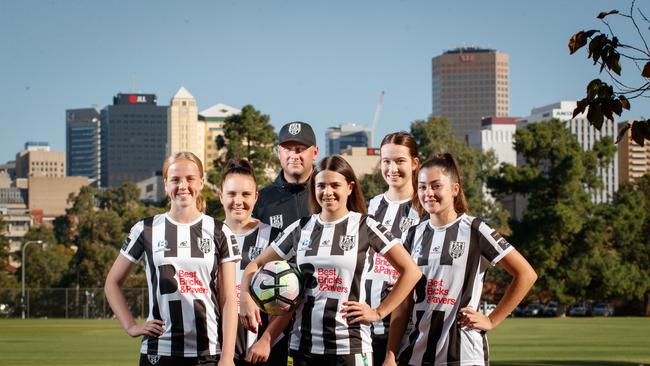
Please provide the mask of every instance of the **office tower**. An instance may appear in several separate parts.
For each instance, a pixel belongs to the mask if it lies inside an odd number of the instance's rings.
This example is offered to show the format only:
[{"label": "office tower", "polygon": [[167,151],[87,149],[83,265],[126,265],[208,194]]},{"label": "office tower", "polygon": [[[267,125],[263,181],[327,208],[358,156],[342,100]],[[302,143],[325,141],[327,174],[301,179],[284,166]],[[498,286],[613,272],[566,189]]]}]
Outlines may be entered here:
[{"label": "office tower", "polygon": [[[633,181],[650,172],[650,143],[647,143],[643,146],[638,145],[631,137],[631,129],[628,129],[626,136],[622,138],[618,145],[619,179],[620,183]],[[619,124],[619,131],[625,123],[630,123],[633,121],[626,121]]]},{"label": "office tower", "polygon": [[[556,103],[537,108],[532,109],[531,115],[525,118],[525,123],[535,123],[549,120],[554,118],[564,122],[566,126],[576,137],[579,143],[585,151],[592,148],[595,142],[603,138],[615,139],[617,135],[616,124],[611,120],[606,120],[603,124],[601,130],[598,130],[591,125],[586,117],[586,112],[580,114],[573,118],[573,111],[576,106],[576,101],[561,101]],[[618,164],[618,151],[612,161],[606,168],[599,169],[598,175],[601,179],[603,184],[603,188],[591,192],[592,194],[592,201],[596,203],[606,202],[610,202],[619,185]]]},{"label": "office tower", "polygon": [[167,156],[171,155],[178,152],[185,151],[190,151],[202,159],[203,149],[203,140],[199,133],[197,106],[195,98],[182,86],[171,99],[168,111],[168,133],[167,137],[168,145]]},{"label": "office tower", "polygon": [[485,117],[506,117],[509,113],[509,56],[492,49],[486,49],[475,47],[463,47],[444,52],[443,54],[432,59],[432,115],[446,118],[457,137],[466,140],[466,134],[481,130],[481,119]]},{"label": "office tower", "polygon": [[65,177],[65,154],[62,152],[56,152],[50,151],[49,143],[45,142],[26,142],[24,148],[16,156],[16,178],[27,178],[31,176],[60,177]]},{"label": "office tower", "polygon": [[352,123],[348,123],[346,124],[341,124],[337,127],[328,127],[326,134],[326,155],[340,154],[342,150],[352,147],[361,147],[368,148],[373,139],[373,133],[372,129],[362,127],[362,126]]},{"label": "office tower", "polygon": [[160,171],[167,152],[167,121],[168,117],[167,106],[158,106],[156,94],[127,94],[119,93],[113,99],[113,104],[106,107],[101,111],[101,179],[102,187],[117,187],[128,181],[137,182],[154,175],[156,171]]},{"label": "office tower", "polygon": [[69,176],[85,176],[97,186],[101,186],[100,177],[101,166],[100,151],[100,108],[92,108],[70,109],[66,110],[66,174]]},{"label": "office tower", "polygon": [[216,144],[216,137],[224,135],[223,125],[226,118],[230,116],[240,114],[241,110],[223,103],[219,103],[200,112],[198,117],[199,123],[198,139],[202,140],[203,152],[202,159],[206,170],[213,169],[213,162],[222,152],[219,151]]}]

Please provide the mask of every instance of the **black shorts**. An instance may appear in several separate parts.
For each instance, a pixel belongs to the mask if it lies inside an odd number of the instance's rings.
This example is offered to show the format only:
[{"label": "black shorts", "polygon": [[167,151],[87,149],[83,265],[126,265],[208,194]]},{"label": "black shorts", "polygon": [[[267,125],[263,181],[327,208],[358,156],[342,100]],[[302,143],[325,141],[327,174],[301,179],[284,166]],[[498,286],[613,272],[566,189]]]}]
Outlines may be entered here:
[{"label": "black shorts", "polygon": [[269,357],[267,361],[263,363],[252,364],[247,362],[242,359],[235,358],[234,362],[236,366],[287,366],[288,348],[288,341],[289,337],[285,335],[282,339],[281,339],[274,345],[271,348]]},{"label": "black shorts", "polygon": [[367,353],[344,355],[325,355],[300,353],[292,350],[290,350],[287,360],[287,366],[365,366],[372,366],[372,353]]},{"label": "black shorts", "polygon": [[198,357],[184,357],[162,356],[141,354],[139,365],[142,366],[209,366],[217,366],[220,356],[218,355],[202,356]]}]

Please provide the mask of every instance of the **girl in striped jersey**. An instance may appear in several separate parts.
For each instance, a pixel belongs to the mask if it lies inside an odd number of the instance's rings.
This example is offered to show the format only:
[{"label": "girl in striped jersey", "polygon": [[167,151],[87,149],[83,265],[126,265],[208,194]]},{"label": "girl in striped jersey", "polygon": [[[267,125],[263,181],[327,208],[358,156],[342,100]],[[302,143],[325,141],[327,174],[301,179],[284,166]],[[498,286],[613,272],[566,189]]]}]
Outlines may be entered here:
[{"label": "girl in striped jersey", "polygon": [[[372,365],[372,353],[370,324],[383,318],[405,299],[421,275],[398,239],[374,219],[365,214],[365,204],[353,170],[342,157],[335,155],[323,159],[315,168],[309,185],[310,205],[313,215],[301,219],[288,226],[268,249],[247,266],[242,284],[241,319],[247,328],[253,329],[259,321],[259,311],[249,295],[249,285],[251,276],[259,267],[270,261],[284,259],[296,262],[304,277],[306,287],[303,301],[296,311],[291,335],[288,363],[295,366]],[[364,285],[370,265],[369,260],[373,250],[380,253],[401,273],[391,293],[374,309],[365,302],[368,294]]]},{"label": "girl in striped jersey", "polygon": [[[405,246],[424,274],[414,290],[414,294],[393,313],[385,365],[393,365],[397,362],[395,356],[409,319],[414,326],[397,359],[398,365],[488,365],[488,349],[486,332],[496,327],[516,306],[523,298],[536,280],[536,273],[526,260],[501,236],[478,218],[467,215],[467,206],[463,192],[460,173],[456,160],[449,154],[442,154],[423,163],[418,174],[418,196],[421,204],[431,218],[410,229],[405,242]],[[514,278],[493,313],[487,317],[476,310],[479,305],[485,271],[498,263]]]},{"label": "girl in striped jersey", "polygon": [[[134,225],[107,277],[105,284],[106,297],[114,313],[128,334],[133,337],[142,336],[140,365],[233,365],[237,318],[236,279],[235,266],[241,257],[233,233],[223,224],[204,214],[205,202],[200,192],[204,184],[203,165],[199,158],[188,152],[180,152],[168,158],[163,165],[164,188],[170,199],[171,208],[167,213],[144,219]],[[121,288],[136,263],[144,257],[149,291],[149,316],[143,325],[136,325],[128,307]],[[221,324],[217,323],[217,314],[221,314]]]},{"label": "girl in striped jersey", "polygon": [[[388,190],[383,194],[377,195],[370,200],[368,207],[368,213],[384,226],[390,229],[392,234],[403,242],[410,227],[419,223],[419,202],[416,194],[417,184],[417,172],[419,163],[417,142],[411,134],[403,131],[386,135],[380,144],[380,166],[382,175],[388,185]],[[370,307],[377,307],[391,290],[397,278],[397,272],[381,254],[374,253],[371,267],[366,280],[366,290],[370,295],[367,299]],[[385,356],[390,316],[386,316],[382,321],[374,322],[371,327],[374,365],[378,366],[382,365]]]},{"label": "girl in striped jersey", "polygon": [[[225,210],[225,223],[234,233],[242,251],[242,259],[237,266],[237,297],[239,301],[241,279],[246,266],[260,254],[279,233],[279,230],[252,217],[252,211],[258,198],[257,183],[252,165],[246,159],[231,159],[227,164],[226,169],[222,176],[220,200]],[[255,333],[248,331],[239,323],[235,348],[235,365],[242,366],[263,363],[269,360],[269,365],[286,364],[287,349],[288,345],[286,339],[281,332],[290,318],[286,319],[281,327],[277,323],[274,328],[268,329],[268,318],[264,315],[262,323]],[[276,341],[271,352],[272,340]],[[278,342],[277,335],[281,337]]]}]

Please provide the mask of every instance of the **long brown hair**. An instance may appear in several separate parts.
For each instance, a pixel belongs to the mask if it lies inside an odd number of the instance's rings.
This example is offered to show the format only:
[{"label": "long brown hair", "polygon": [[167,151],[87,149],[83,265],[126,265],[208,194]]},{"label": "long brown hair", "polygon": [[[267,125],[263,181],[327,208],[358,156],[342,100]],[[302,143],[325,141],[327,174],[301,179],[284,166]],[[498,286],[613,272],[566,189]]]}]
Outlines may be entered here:
[{"label": "long brown hair", "polygon": [[464,194],[459,164],[453,155],[449,153],[444,153],[442,154],[438,154],[422,163],[420,170],[429,168],[438,167],[443,171],[443,173],[449,176],[452,183],[459,183],[459,193],[454,199],[454,210],[459,214],[468,212],[468,208],[467,201]]},{"label": "long brown hair", "polygon": [[[162,170],[163,172],[163,178],[165,182],[167,179],[169,167],[176,162],[180,160],[187,160],[193,162],[197,167],[200,173],[200,178],[204,178],[203,164],[200,158],[199,158],[194,154],[190,152],[185,151],[176,153],[170,156],[164,161]],[[200,212],[204,213],[206,208],[206,202],[201,192],[198,193],[196,200],[196,207]]]},{"label": "long brown hair", "polygon": [[417,142],[412,134],[404,131],[397,132],[391,133],[384,137],[380,145],[380,152],[382,147],[387,144],[393,144],[407,147],[415,170],[412,171],[412,176],[413,196],[411,200],[411,204],[419,213],[422,209],[422,208],[417,195],[418,180],[419,156]]},{"label": "long brown hair", "polygon": [[327,170],[339,173],[345,177],[347,183],[353,183],[351,194],[348,196],[346,206],[349,211],[359,212],[363,214],[367,213],[365,200],[360,188],[359,183],[352,168],[346,160],[339,155],[333,155],[325,158],[315,165],[309,183],[309,204],[311,213],[319,213],[323,210],[316,199],[315,186],[315,177],[321,172]]}]

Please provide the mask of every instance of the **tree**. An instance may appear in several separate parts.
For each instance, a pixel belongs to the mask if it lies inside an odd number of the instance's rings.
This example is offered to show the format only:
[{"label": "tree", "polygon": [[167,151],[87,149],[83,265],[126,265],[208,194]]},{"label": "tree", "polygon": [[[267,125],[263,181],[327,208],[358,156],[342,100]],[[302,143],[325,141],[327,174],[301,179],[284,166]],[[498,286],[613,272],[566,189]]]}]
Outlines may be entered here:
[{"label": "tree", "polygon": [[[25,278],[26,286],[32,288],[38,288],[57,287],[61,286],[64,276],[68,269],[70,261],[73,256],[73,251],[65,246],[53,243],[49,243],[44,246],[31,245],[26,250],[27,261],[23,264],[26,265]],[[18,272],[15,275],[20,276]]]},{"label": "tree", "polygon": [[509,234],[510,230],[507,221],[508,213],[504,210],[501,204],[487,196],[484,190],[488,177],[496,173],[496,159],[493,153],[486,154],[476,148],[470,147],[463,141],[457,138],[449,127],[447,120],[436,117],[430,117],[425,121],[420,119],[411,123],[411,132],[418,144],[420,157],[422,162],[428,158],[441,153],[449,152],[455,156],[460,166],[463,183],[463,187],[468,203],[469,209],[473,215],[482,217],[503,234]]},{"label": "tree", "polygon": [[[587,58],[592,59],[594,65],[600,65],[600,74],[604,69],[611,80],[611,84],[596,78],[587,84],[586,97],[577,102],[577,106],[574,111],[574,116],[587,110],[587,118],[594,127],[600,130],[605,118],[612,120],[614,114],[621,116],[623,109],[629,110],[631,105],[630,99],[634,99],[642,96],[650,90],[650,49],[638,24],[639,15],[647,27],[650,22],[640,8],[634,5],[636,1],[632,0],[628,15],[615,10],[599,13],[597,17],[607,28],[607,33],[595,29],[578,31],[570,38],[568,46],[570,54],[574,54],[578,50],[588,44],[588,51]],[[611,16],[630,22],[636,30],[639,37],[636,45],[621,42],[610,23],[606,18]],[[628,129],[632,128],[632,139],[643,147],[645,140],[650,140],[650,119],[643,121],[635,121],[621,129],[617,142],[624,136]],[[621,60],[634,65],[640,75],[641,79],[639,85],[631,86],[621,78],[622,67]]]},{"label": "tree", "polygon": [[602,236],[598,230],[603,227],[595,212],[589,191],[601,187],[596,171],[610,162],[615,150],[611,140],[603,140],[595,145],[592,150],[584,151],[574,136],[565,127],[564,123],[557,120],[531,124],[525,129],[519,129],[515,134],[515,149],[525,159],[525,165],[517,167],[502,163],[498,175],[488,178],[488,186],[499,195],[519,194],[527,198],[528,204],[521,221],[512,221],[513,234],[512,240],[528,259],[539,274],[538,288],[540,296],[547,295],[566,303],[586,295],[585,291],[592,278],[594,257],[601,246]]},{"label": "tree", "polygon": [[5,225],[6,225],[0,216],[0,272],[5,271],[5,268],[8,262],[9,256],[10,254],[9,249],[9,241],[4,235],[6,230]]},{"label": "tree", "polygon": [[366,200],[368,200],[377,195],[384,193],[389,188],[385,181],[380,168],[378,166],[372,173],[364,175],[360,180],[360,186]]},{"label": "tree", "polygon": [[214,166],[218,171],[223,171],[225,165],[229,159],[236,157],[241,158],[245,158],[253,164],[259,185],[263,186],[271,181],[266,174],[267,169],[277,170],[278,164],[277,158],[274,152],[274,146],[277,140],[277,136],[270,122],[270,117],[261,113],[251,105],[245,105],[240,114],[233,115],[226,118],[223,125],[224,135],[217,137],[217,146],[219,150],[227,147],[226,153],[214,160]]}]

